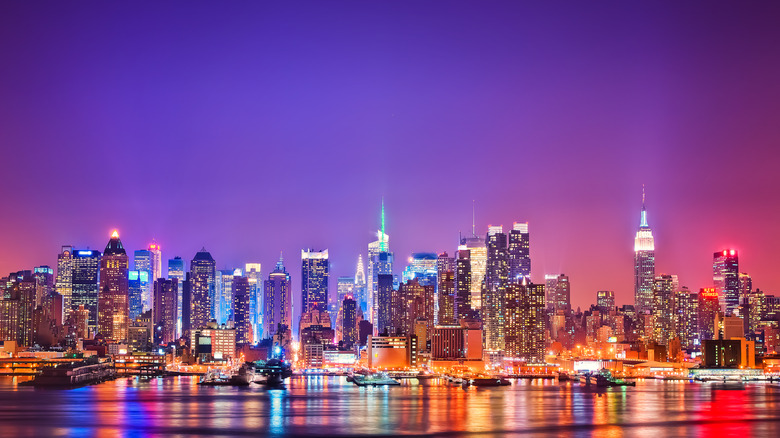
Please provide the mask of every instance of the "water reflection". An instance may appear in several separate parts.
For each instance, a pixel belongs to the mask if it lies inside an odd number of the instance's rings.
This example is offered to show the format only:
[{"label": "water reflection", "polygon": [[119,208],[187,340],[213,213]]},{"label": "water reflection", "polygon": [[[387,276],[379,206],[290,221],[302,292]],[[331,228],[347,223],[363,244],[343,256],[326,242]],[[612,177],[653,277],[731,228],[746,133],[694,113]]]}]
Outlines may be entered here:
[{"label": "water reflection", "polygon": [[737,388],[723,388],[716,385],[685,382],[642,381],[634,388],[585,388],[574,382],[559,383],[551,380],[520,380],[505,388],[471,388],[464,390],[456,386],[424,386],[408,381],[399,387],[357,388],[340,377],[292,378],[283,390],[253,385],[247,388],[198,387],[196,378],[180,377],[145,380],[130,378],[74,390],[47,390],[21,386],[11,378],[0,378],[0,428],[2,435],[19,436],[81,436],[85,435],[130,436],[153,434],[291,435],[426,434],[449,436],[458,433],[498,433],[521,432],[531,435],[588,436],[658,435],[665,436],[779,435],[778,403],[780,388],[762,384],[750,384]]}]

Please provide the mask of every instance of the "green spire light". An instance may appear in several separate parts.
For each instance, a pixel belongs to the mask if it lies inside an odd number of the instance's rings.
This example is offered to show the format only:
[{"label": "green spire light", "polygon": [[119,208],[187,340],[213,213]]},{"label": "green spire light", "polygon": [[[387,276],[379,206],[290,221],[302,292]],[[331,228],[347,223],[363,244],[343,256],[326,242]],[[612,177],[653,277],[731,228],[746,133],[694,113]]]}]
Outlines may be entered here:
[{"label": "green spire light", "polygon": [[385,232],[385,217],[384,202],[382,197],[381,206],[381,223],[380,246],[380,251],[385,252],[387,251],[386,245]]}]

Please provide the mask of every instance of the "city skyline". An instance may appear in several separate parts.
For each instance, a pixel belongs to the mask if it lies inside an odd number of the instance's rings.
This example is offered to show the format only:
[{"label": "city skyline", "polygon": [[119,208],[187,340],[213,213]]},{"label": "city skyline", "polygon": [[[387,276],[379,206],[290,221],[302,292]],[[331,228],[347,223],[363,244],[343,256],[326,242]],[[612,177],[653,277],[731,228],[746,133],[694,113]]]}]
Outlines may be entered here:
[{"label": "city skyline", "polygon": [[[0,138],[8,158],[0,179],[0,195],[15,203],[0,223],[0,273],[54,262],[62,244],[102,249],[104,236],[118,228],[128,249],[145,249],[156,238],[166,259],[177,255],[188,261],[203,246],[213,254],[219,270],[259,261],[269,273],[281,250],[289,261],[302,248],[329,248],[334,277],[351,274],[357,257],[376,236],[380,200],[384,197],[397,274],[411,252],[456,252],[458,233],[469,234],[474,199],[478,234],[485,235],[488,226],[529,222],[534,279],[539,283],[547,274],[566,274],[571,280],[572,305],[585,307],[599,290],[614,290],[619,304],[633,302],[633,252],[641,185],[646,183],[648,215],[656,243],[656,273],[676,274],[692,290],[711,286],[711,252],[734,247],[741,255],[740,269],[753,275],[755,286],[774,294],[780,291],[780,280],[773,275],[780,237],[771,232],[780,207],[771,201],[780,188],[776,149],[780,62],[775,54],[780,31],[775,24],[777,5],[662,5],[620,4],[555,6],[496,3],[495,9],[415,4],[413,8],[376,2],[332,10],[315,3],[299,10],[282,5],[249,5],[242,15],[191,2],[184,16],[174,4],[158,5],[157,14],[118,5],[62,5],[42,9],[23,4],[4,4],[0,24],[6,35],[37,35],[0,48],[9,68],[0,70],[0,114],[6,122]],[[96,182],[106,172],[119,172],[111,186]],[[300,297],[299,282],[293,281],[293,296]],[[295,278],[300,272],[298,265],[287,267]],[[443,181],[447,190],[433,190]]]}]

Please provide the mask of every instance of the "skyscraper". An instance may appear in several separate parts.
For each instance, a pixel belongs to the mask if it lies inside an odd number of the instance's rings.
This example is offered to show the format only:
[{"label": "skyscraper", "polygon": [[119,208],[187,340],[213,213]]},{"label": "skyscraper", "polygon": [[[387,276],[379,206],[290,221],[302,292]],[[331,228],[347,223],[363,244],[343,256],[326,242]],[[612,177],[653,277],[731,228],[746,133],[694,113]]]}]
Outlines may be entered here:
[{"label": "skyscraper", "polygon": [[614,291],[603,290],[597,292],[597,306],[601,312],[607,313],[615,308],[615,300]]},{"label": "skyscraper", "polygon": [[558,275],[545,275],[545,287],[547,304],[547,308],[551,310],[554,313],[561,311],[568,313],[571,309],[571,293],[569,277],[564,274]]},{"label": "skyscraper", "polygon": [[149,281],[146,284],[142,284],[142,292],[141,296],[143,312],[145,312],[151,309],[153,305],[153,284],[155,279],[154,275],[154,271],[152,263],[152,253],[148,250],[136,250],[134,253],[134,270],[147,272]]},{"label": "skyscraper", "polygon": [[250,322],[252,329],[252,338],[255,342],[260,339],[261,331],[263,282],[260,263],[246,263],[244,274],[248,279],[250,290]]},{"label": "skyscraper", "polygon": [[380,334],[386,332],[390,335],[394,335],[398,330],[401,324],[398,317],[401,309],[393,306],[394,303],[393,276],[389,274],[379,274],[377,280],[376,303],[377,311],[377,318],[376,331]]},{"label": "skyscraper", "polygon": [[719,296],[716,288],[701,288],[698,297],[698,321],[699,339],[702,343],[706,340],[716,339],[715,324],[715,320],[720,310]]},{"label": "skyscraper", "polygon": [[339,326],[340,338],[346,347],[350,347],[356,343],[358,338],[357,321],[357,303],[351,296],[347,295],[343,299],[341,307],[341,318]]},{"label": "skyscraper", "polygon": [[291,278],[283,264],[283,260],[281,256],[275,267],[264,284],[264,290],[263,335],[266,339],[270,338],[277,334],[279,324],[286,326],[287,330],[291,330],[292,314],[292,300]]},{"label": "skyscraper", "polygon": [[455,318],[457,322],[462,319],[470,316],[472,312],[471,301],[471,281],[472,283],[471,269],[470,250],[466,249],[462,244],[458,250],[456,262],[455,281]]},{"label": "skyscraper", "polygon": [[429,252],[419,252],[417,253],[413,253],[409,259],[409,263],[402,273],[402,281],[408,281],[416,278],[421,285],[436,285],[437,277],[437,254]]},{"label": "skyscraper", "polygon": [[212,318],[216,320],[218,324],[225,324],[232,319],[232,310],[233,292],[232,288],[234,276],[241,276],[241,270],[228,269],[226,270],[215,270],[215,293],[214,291],[215,302],[213,306],[214,312]]},{"label": "skyscraper", "polygon": [[160,245],[156,243],[153,238],[153,242],[149,246],[148,250],[150,255],[150,266],[152,273],[152,280],[153,282],[163,277],[162,264],[162,258],[161,249]]},{"label": "skyscraper", "polygon": [[127,340],[129,316],[128,257],[119,238],[118,232],[114,230],[106,247],[100,262],[100,286],[98,312],[98,332],[106,339],[121,342]]},{"label": "skyscraper", "polygon": [[672,275],[659,275],[654,280],[653,286],[654,296],[654,303],[653,310],[655,318],[654,331],[654,341],[662,345],[668,345],[670,340],[676,337],[676,312],[675,291],[676,289]]},{"label": "skyscraper", "polygon": [[189,282],[190,294],[190,328],[194,334],[195,330],[206,328],[211,318],[213,308],[212,303],[215,292],[215,262],[210,253],[203,249],[198,252],[192,260],[190,266],[190,278]]},{"label": "skyscraper", "polygon": [[439,325],[451,325],[455,324],[455,316],[456,312],[455,305],[455,259],[449,256],[445,251],[437,257],[437,284],[438,310],[436,323]]},{"label": "skyscraper", "polygon": [[72,264],[73,250],[72,246],[67,245],[62,247],[61,251],[57,257],[57,267],[55,283],[55,290],[63,297],[65,317],[67,318],[70,314],[71,310],[72,282]]},{"label": "skyscraper", "polygon": [[652,311],[654,298],[653,289],[653,283],[655,275],[655,264],[654,239],[650,228],[647,221],[647,217],[645,205],[644,187],[639,229],[636,234],[634,248],[635,253],[634,264],[634,282],[635,304],[637,312],[641,314]]},{"label": "skyscraper", "polygon": [[159,345],[162,344],[169,344],[175,342],[177,338],[176,334],[178,318],[178,280],[174,278],[170,279],[158,278],[154,283],[154,302],[153,311],[154,333],[154,343]]},{"label": "skyscraper", "polygon": [[177,313],[178,317],[177,324],[177,331],[176,329],[177,337],[182,335],[182,307],[185,273],[185,265],[184,261],[181,257],[177,256],[168,260],[168,279],[176,279],[178,287],[177,298]]},{"label": "skyscraper", "polygon": [[727,316],[734,315],[735,310],[739,307],[739,295],[740,291],[738,255],[737,251],[733,249],[726,249],[714,253],[713,258],[713,278],[716,290],[719,295],[721,304],[725,306]]},{"label": "skyscraper", "polygon": [[128,273],[128,294],[129,318],[131,321],[136,319],[143,313],[142,294],[143,286],[149,282],[148,271],[129,270]]},{"label": "skyscraper", "polygon": [[530,248],[530,242],[527,222],[523,223],[515,222],[512,229],[508,234],[508,238],[507,251],[509,267],[509,277],[511,281],[519,281],[523,278],[528,278],[530,282],[531,269]]},{"label": "skyscraper", "polygon": [[72,282],[71,311],[76,311],[81,305],[88,313],[87,325],[92,334],[97,333],[98,315],[98,292],[99,288],[98,279],[98,275],[100,268],[100,261],[101,255],[100,251],[88,250],[78,250],[73,252],[72,263]]},{"label": "skyscraper", "polygon": [[533,284],[522,278],[520,282],[512,281],[507,284],[505,294],[505,354],[512,358],[521,359],[530,364],[543,364],[545,354],[545,284]]},{"label": "skyscraper", "polygon": [[363,262],[362,255],[359,255],[355,276],[354,298],[357,302],[358,306],[364,314],[367,312],[367,293],[366,276]]},{"label": "skyscraper", "polygon": [[504,295],[508,279],[507,235],[503,231],[502,226],[490,226],[486,239],[487,245],[487,266],[485,278],[485,286],[483,290],[482,317],[484,326],[485,346],[486,350],[496,351],[504,349],[504,311],[503,307]]},{"label": "skyscraper", "polygon": [[301,312],[307,312],[316,308],[322,311],[327,311],[328,298],[329,268],[328,249],[321,251],[302,250],[301,254],[302,260],[302,307]]},{"label": "skyscraper", "polygon": [[233,301],[232,305],[234,326],[236,330],[236,344],[249,344],[253,342],[253,337],[250,310],[251,289],[248,277],[243,276],[234,276],[233,281]]},{"label": "skyscraper", "polygon": [[394,257],[389,247],[389,237],[385,231],[385,216],[384,205],[382,201],[381,214],[381,227],[377,234],[377,240],[368,244],[368,275],[367,279],[368,293],[368,318],[376,326],[376,319],[377,308],[376,299],[378,275],[392,275],[393,261]]},{"label": "skyscraper", "polygon": [[482,292],[487,266],[487,249],[484,238],[475,235],[462,239],[461,247],[469,250],[471,285],[471,308],[479,311],[482,307]]}]

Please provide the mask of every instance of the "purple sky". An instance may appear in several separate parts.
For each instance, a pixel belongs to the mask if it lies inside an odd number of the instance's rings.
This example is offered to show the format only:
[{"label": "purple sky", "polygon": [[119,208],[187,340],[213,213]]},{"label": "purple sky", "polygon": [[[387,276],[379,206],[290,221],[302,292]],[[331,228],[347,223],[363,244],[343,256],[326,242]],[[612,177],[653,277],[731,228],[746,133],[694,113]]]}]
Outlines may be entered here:
[{"label": "purple sky", "polygon": [[642,184],[647,184],[649,221],[656,238],[657,272],[679,274],[681,283],[695,289],[711,285],[712,252],[727,246],[740,250],[741,269],[753,275],[754,285],[770,293],[780,293],[777,263],[780,176],[780,4],[773,2],[556,2],[369,2],[149,2],[0,2],[0,193],[3,203],[0,225],[0,273],[54,263],[61,244],[102,249],[115,227],[128,249],[140,249],[157,237],[166,259],[179,254],[188,261],[204,245],[223,269],[259,260],[266,275],[282,250],[299,295],[301,248],[330,249],[334,277],[350,274],[378,226],[380,198],[385,197],[388,231],[399,271],[412,251],[455,251],[459,232],[470,230],[472,199],[477,201],[477,231],[484,233],[488,224],[530,223],[534,280],[559,271],[571,276],[574,306],[594,302],[597,289],[616,290],[618,303],[633,303],[633,237],[638,225]]}]

